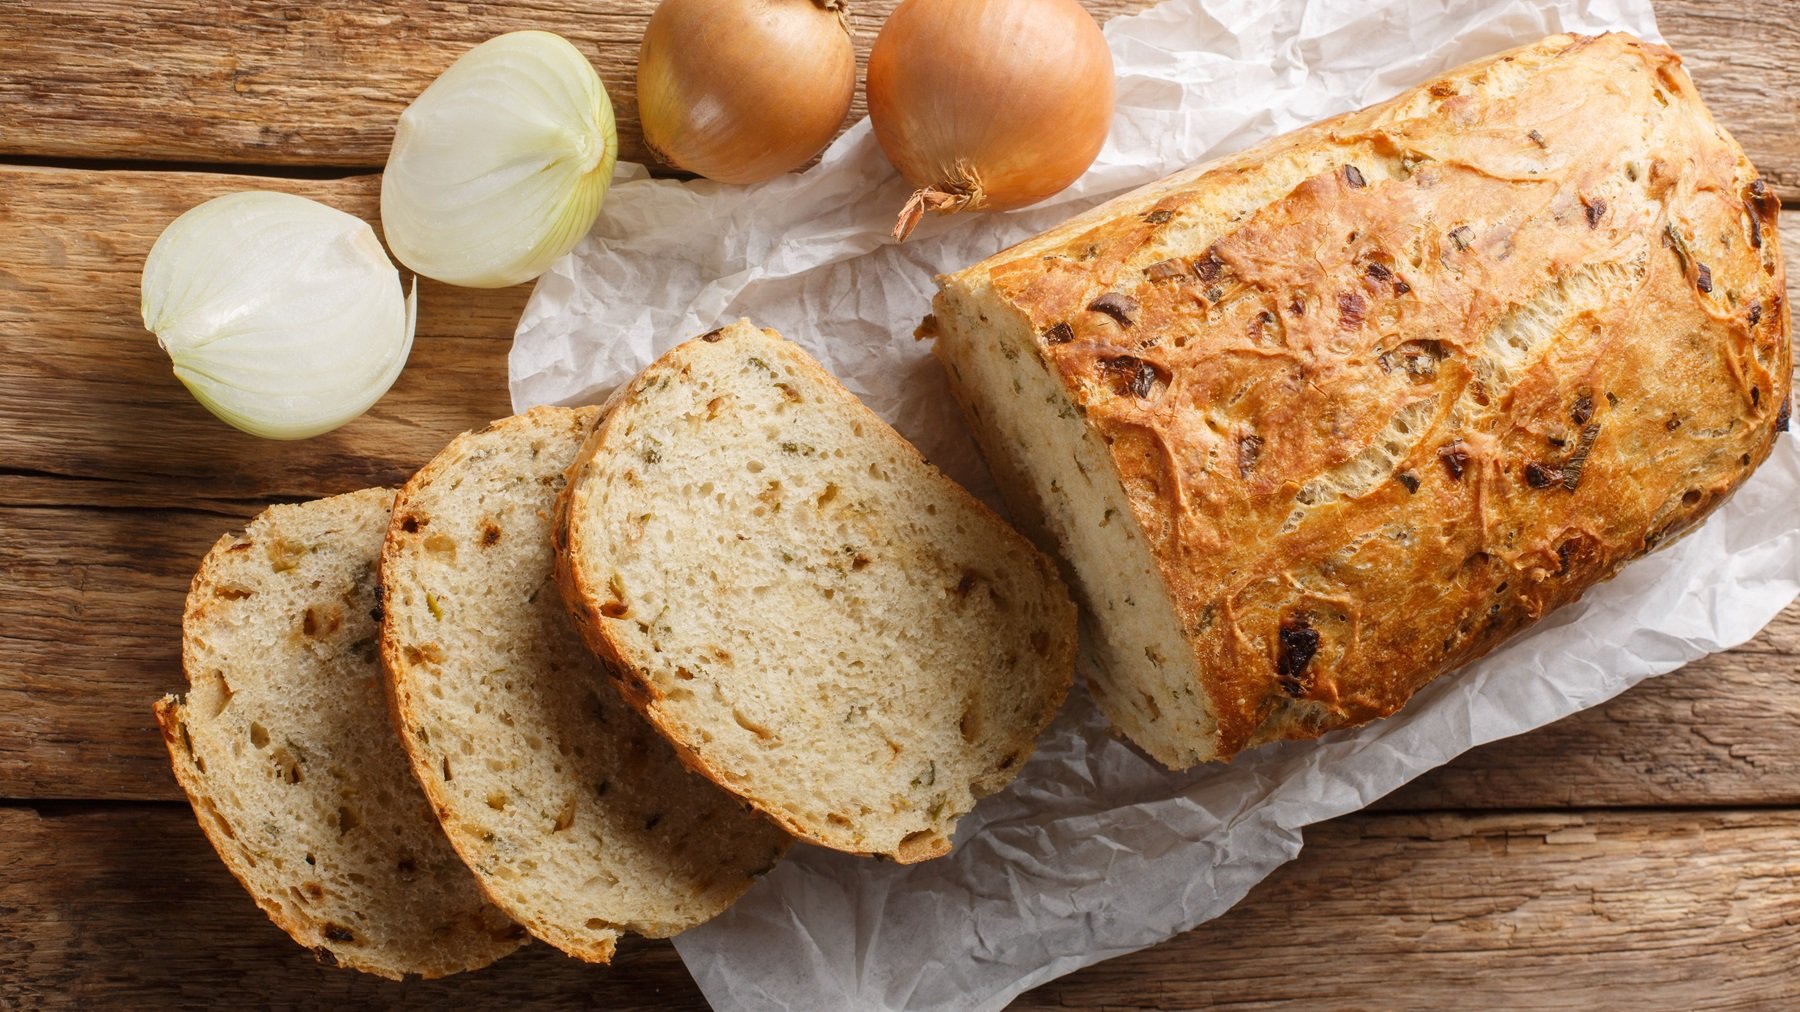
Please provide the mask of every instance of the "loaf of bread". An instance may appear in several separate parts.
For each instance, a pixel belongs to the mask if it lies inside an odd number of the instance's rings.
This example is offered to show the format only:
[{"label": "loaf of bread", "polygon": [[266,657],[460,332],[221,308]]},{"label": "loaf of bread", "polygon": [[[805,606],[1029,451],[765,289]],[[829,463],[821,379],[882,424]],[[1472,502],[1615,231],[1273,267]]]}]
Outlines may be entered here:
[{"label": "loaf of bread", "polygon": [[1706,516],[1763,460],[1788,421],[1791,360],[1775,197],[1703,105],[1672,51],[1625,36],[1555,37],[1458,69],[1384,104],[1312,126],[1153,184],[944,279],[925,327],[1012,506],[1045,533],[1073,572],[1097,669],[1089,684],[1111,722],[1156,759],[1179,769],[1276,739],[1310,737],[1392,713],[1429,680],[1474,658]]},{"label": "loaf of bread", "polygon": [[677,347],[629,384],[576,460],[560,501],[558,573],[565,599],[585,639],[613,667],[624,693],[699,771],[756,806],[801,838],[835,849],[915,861],[945,853],[957,818],[1015,775],[1070,686],[1075,648],[1075,610],[1049,559],[946,477],[795,345],[741,322]]},{"label": "loaf of bread", "polygon": [[270,918],[322,961],[397,979],[407,975],[434,977],[483,966],[521,946],[526,932],[490,903],[445,839],[387,721],[377,649],[376,565],[394,493],[377,489],[268,510],[212,548],[192,582],[183,622],[183,663],[191,687],[184,698],[167,696],[154,706],[176,774],[206,834],[226,864]]},{"label": "loaf of bread", "polygon": [[550,521],[565,471],[599,419],[599,409],[538,408],[457,438],[406,484],[397,499],[382,558],[383,622],[381,644],[395,728],[451,842],[497,904],[538,938],[584,960],[608,962],[623,931],[661,938],[712,918],[740,895],[786,851],[788,835],[709,781],[688,771],[634,710],[624,704],[570,624],[554,580]]}]

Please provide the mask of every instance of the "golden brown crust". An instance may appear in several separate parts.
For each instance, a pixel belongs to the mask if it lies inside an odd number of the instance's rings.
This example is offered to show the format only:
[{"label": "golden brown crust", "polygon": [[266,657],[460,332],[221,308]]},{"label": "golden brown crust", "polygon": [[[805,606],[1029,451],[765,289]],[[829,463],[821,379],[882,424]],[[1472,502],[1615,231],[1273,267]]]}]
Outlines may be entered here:
[{"label": "golden brown crust", "polygon": [[[557,500],[554,531],[557,580],[565,603],[584,643],[601,659],[625,698],[672,744],[683,765],[738,796],[795,837],[854,854],[877,857],[876,852],[858,849],[849,833],[825,839],[818,827],[802,825],[776,805],[764,803],[691,747],[692,730],[675,722],[661,705],[663,695],[603,614],[603,603],[611,595],[578,566],[579,546],[570,544],[569,518],[593,489],[587,475],[608,445],[621,413],[609,411],[569,467],[567,481]],[[1022,728],[1015,754],[1028,756],[1037,737],[1053,718],[1072,683],[1076,643],[1074,606],[1064,594],[1061,601],[1067,613],[1059,626],[1067,631],[1061,642],[1051,645],[1052,669],[1063,673],[1062,681],[1030,727]],[[673,373],[686,372],[688,358],[720,331],[687,341],[668,352],[608,399],[609,407]],[[878,855],[911,864],[949,853],[951,840],[936,834],[904,841],[893,853]],[[922,465],[937,471],[919,451],[846,390],[846,399],[872,423],[871,432],[886,434]],[[817,383],[843,390],[842,384],[814,360],[796,349],[785,364],[811,374]],[[988,519],[997,528],[1011,531],[996,514],[959,484],[945,480],[964,506]],[[1024,543],[1049,586],[1062,586],[1055,564],[1034,546]],[[1009,775],[992,782],[985,780],[970,785],[977,798],[992,792],[1012,779]],[[786,344],[779,334],[765,329],[763,333]]]},{"label": "golden brown crust", "polygon": [[[1383,105],[1315,125],[1224,161],[1173,176],[946,280],[990,285],[1038,334],[1038,349],[1109,451],[1188,635],[1218,722],[1220,757],[1265,740],[1309,737],[1395,712],[1427,681],[1476,657],[1709,513],[1768,455],[1790,396],[1789,316],[1776,225],[1777,203],[1734,142],[1711,121],[1673,51],[1617,34],[1593,38],[1558,36],[1457,70]],[[1234,205],[1260,178],[1322,152],[1327,156],[1290,191]]]},{"label": "golden brown crust", "polygon": [[[153,704],[153,710],[177,781],[191,802],[191,809],[203,833],[229,872],[272,923],[301,945],[311,947],[323,927],[318,921],[289,915],[285,908],[269,901],[246,867],[237,858],[233,832],[209,803],[209,787],[193,771],[194,757],[183,743],[185,704],[177,695],[166,695]],[[314,947],[315,958],[328,965],[342,965],[388,979],[399,980],[404,976],[383,963],[359,961],[353,956],[347,961],[328,948]]]}]

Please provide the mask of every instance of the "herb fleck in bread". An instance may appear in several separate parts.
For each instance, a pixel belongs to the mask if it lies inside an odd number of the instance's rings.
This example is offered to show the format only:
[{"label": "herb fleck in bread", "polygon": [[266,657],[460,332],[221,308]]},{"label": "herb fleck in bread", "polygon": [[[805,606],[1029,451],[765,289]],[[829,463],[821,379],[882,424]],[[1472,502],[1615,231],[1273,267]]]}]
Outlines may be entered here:
[{"label": "herb fleck in bread", "polygon": [[551,516],[567,468],[600,417],[599,409],[538,408],[457,438],[399,493],[380,566],[386,616],[381,641],[394,722],[447,835],[494,901],[537,937],[583,960],[608,961],[622,930],[661,938],[702,922],[724,909],[780,858],[790,838],[728,793],[683,767],[670,748],[622,700],[571,626],[553,578]]},{"label": "herb fleck in bread", "polygon": [[525,932],[489,903],[443,836],[386,720],[376,641],[376,565],[394,493],[367,490],[299,505],[273,507],[213,546],[193,581],[184,617],[183,662],[191,686],[185,697],[167,696],[154,706],[177,778],[190,798],[201,826],[226,864],[272,920],[323,961],[397,979],[407,974],[435,977],[483,966],[522,945]]},{"label": "herb fleck in bread", "polygon": [[1700,520],[1744,481],[1787,427],[1792,361],[1775,195],[1704,107],[1674,52],[1624,36],[1555,37],[1454,70],[1382,105],[1323,122],[1150,185],[942,280],[928,331],[992,466],[1019,514],[1041,516],[1076,575],[1100,669],[1088,683],[1112,722],[1164,764],[1182,768],[1267,741],[1315,736],[1392,713],[1432,678],[1468,662]]},{"label": "herb fleck in bread", "polygon": [[914,861],[946,853],[956,818],[1013,777],[1067,692],[1075,647],[1074,608],[1050,562],[964,490],[947,479],[795,345],[742,322],[676,347],[631,383],[578,457],[560,501],[558,577],[583,637],[613,666],[623,690],[697,770],[748,800],[804,839],[837,849]]}]

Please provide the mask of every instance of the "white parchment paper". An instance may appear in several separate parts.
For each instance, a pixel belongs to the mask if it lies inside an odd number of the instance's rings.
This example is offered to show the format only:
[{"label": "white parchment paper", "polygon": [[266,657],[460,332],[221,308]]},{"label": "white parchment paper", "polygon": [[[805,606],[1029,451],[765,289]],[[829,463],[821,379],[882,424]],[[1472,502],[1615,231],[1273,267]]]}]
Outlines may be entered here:
[{"label": "white parchment paper", "polygon": [[[1256,750],[1230,765],[1171,774],[1105,733],[1104,721],[1079,688],[1015,783],[962,820],[951,856],[906,867],[801,846],[725,915],[675,941],[707,997],[720,1008],[872,1009],[997,1008],[1027,988],[1084,965],[1152,944],[1222,913],[1301,847],[1303,826],[1358,809],[1475,745],[1523,732],[1603,701],[1639,681],[1748,639],[1800,591],[1800,454],[1790,436],[1744,488],[1695,534],[1633,566],[1488,658],[1426,687],[1399,716],[1319,741]],[[865,121],[847,132],[809,172],[749,188],[650,179],[623,164],[593,234],[539,282],[520,325],[510,364],[513,405],[594,402],[678,342],[743,315],[800,343],[951,475],[994,501],[991,486],[928,349],[909,335],[928,308],[934,274],[968,265],[1125,189],[1326,116],[1376,102],[1438,71],[1553,32],[1621,29],[1658,39],[1649,0],[1174,0],[1105,26],[1120,78],[1112,137],[1091,171],[1069,191],[1022,213],[929,218],[904,246],[885,238],[908,189],[885,163]]]}]

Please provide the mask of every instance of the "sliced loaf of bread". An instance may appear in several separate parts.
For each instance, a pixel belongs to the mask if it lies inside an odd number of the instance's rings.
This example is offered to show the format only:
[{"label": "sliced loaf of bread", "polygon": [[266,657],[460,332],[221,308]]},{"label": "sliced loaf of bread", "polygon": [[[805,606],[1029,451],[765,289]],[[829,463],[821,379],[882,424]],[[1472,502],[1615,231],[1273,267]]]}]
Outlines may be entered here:
[{"label": "sliced loaf of bread", "polygon": [[558,577],[577,626],[618,675],[624,694],[674,743],[694,768],[757,806],[801,838],[837,849],[914,861],[946,853],[956,819],[1013,777],[1068,691],[1075,649],[1074,608],[1050,561],[942,473],[796,346],[745,322],[676,347],[628,385],[578,457],[560,501]]},{"label": "sliced loaf of bread", "polygon": [[779,859],[790,839],[778,827],[679,763],[671,748],[626,705],[571,626],[553,578],[551,516],[565,471],[600,417],[599,409],[538,408],[457,438],[412,479],[398,495],[380,572],[386,613],[380,648],[387,671],[393,721],[447,835],[494,901],[541,940],[588,961],[608,961],[621,931],[667,937],[721,912]]},{"label": "sliced loaf of bread", "polygon": [[190,798],[202,828],[226,864],[269,917],[322,961],[396,979],[409,974],[434,977],[484,966],[522,945],[526,933],[486,899],[439,829],[386,719],[377,648],[375,571],[394,493],[378,488],[265,511],[242,532],[217,541],[194,578],[183,621],[183,661],[190,687],[185,697],[167,696],[154,706],[177,778]]}]

